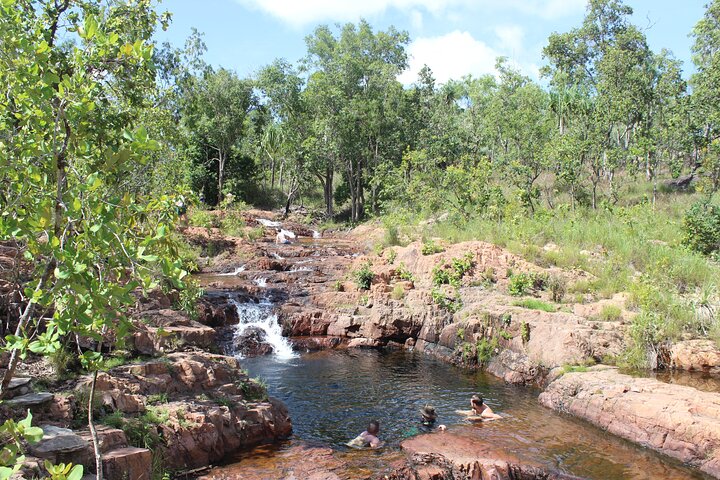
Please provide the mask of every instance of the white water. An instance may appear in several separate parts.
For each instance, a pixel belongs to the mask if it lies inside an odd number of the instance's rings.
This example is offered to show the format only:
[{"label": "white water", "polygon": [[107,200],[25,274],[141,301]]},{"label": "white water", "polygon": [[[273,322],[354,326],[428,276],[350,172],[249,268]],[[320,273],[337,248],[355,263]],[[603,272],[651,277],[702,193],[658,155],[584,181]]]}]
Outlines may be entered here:
[{"label": "white water", "polygon": [[285,236],[287,238],[294,239],[296,238],[296,234],[293,232],[285,229],[281,229],[280,232],[280,234]]},{"label": "white water", "polygon": [[275,252],[272,253],[273,258],[275,258],[279,260],[283,260],[286,258],[281,256]]},{"label": "white water", "polygon": [[304,272],[309,272],[313,271],[313,269],[309,267],[294,267],[289,270],[289,273]]},{"label": "white water", "polygon": [[235,276],[244,271],[245,271],[245,265],[238,267],[237,266],[233,272],[223,273],[217,275],[221,276]]},{"label": "white water", "polygon": [[264,341],[272,346],[273,350],[273,355],[281,359],[287,359],[296,357],[297,355],[286,338],[282,336],[282,331],[278,319],[277,314],[273,313],[273,307],[271,303],[267,302],[262,302],[258,304],[252,303],[240,303],[235,300],[231,300],[237,311],[239,319],[234,335],[234,344],[237,344],[238,338],[243,334],[246,329],[254,327],[262,330],[265,334]]},{"label": "white water", "polygon": [[254,279],[253,278],[253,282],[259,287],[264,288],[267,286],[267,278],[262,278],[258,277]]},{"label": "white water", "polygon": [[317,231],[313,231],[313,238],[322,238],[322,234],[321,233]]},{"label": "white water", "polygon": [[280,222],[272,221],[271,220],[258,218],[259,219],[256,219],[258,223],[262,224],[263,226],[270,227],[280,227],[281,223]]}]

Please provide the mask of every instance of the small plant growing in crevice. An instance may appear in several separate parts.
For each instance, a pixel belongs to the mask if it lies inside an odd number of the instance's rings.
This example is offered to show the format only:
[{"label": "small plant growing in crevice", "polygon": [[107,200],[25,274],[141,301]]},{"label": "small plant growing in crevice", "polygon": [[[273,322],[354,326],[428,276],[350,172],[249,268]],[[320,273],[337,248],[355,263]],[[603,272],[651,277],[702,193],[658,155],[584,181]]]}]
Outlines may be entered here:
[{"label": "small plant growing in crevice", "polygon": [[615,305],[608,304],[603,306],[600,312],[599,316],[600,320],[605,321],[616,321],[622,318],[622,312],[621,308]]},{"label": "small plant growing in crevice", "polygon": [[359,288],[365,290],[369,290],[374,277],[374,273],[371,268],[371,262],[367,262],[362,265],[360,269],[354,272],[355,279],[357,284]]},{"label": "small plant growing in crevice", "polygon": [[548,278],[548,287],[550,291],[551,295],[552,301],[557,303],[561,303],[567,291],[567,284],[566,280],[562,277],[558,275],[554,275]]},{"label": "small plant growing in crevice", "polygon": [[528,323],[526,322],[522,322],[521,325],[521,336],[523,343],[528,343],[530,339],[530,327]]},{"label": "small plant growing in crevice", "polygon": [[402,280],[414,282],[414,277],[412,273],[408,270],[405,264],[401,262],[395,272],[395,276]]},{"label": "small plant growing in crevice", "polygon": [[489,340],[483,337],[478,341],[476,345],[477,357],[478,364],[483,366],[487,364],[495,354],[499,346],[498,340],[494,337]]},{"label": "small plant growing in crevice", "polygon": [[396,284],[393,289],[391,293],[391,298],[395,300],[401,300],[405,295],[405,290],[402,285],[398,284]]},{"label": "small plant growing in crevice", "polygon": [[333,285],[333,289],[337,292],[342,292],[344,291],[344,287],[342,282],[340,280],[336,280]]},{"label": "small plant growing in crevice", "polygon": [[455,287],[459,287],[464,276],[473,269],[474,263],[471,252],[460,258],[453,258],[450,262],[450,264],[437,265],[432,272],[432,281],[435,286],[439,286],[447,284]]},{"label": "small plant growing in crevice", "polygon": [[398,254],[397,253],[394,249],[389,249],[388,252],[387,259],[389,264],[394,264]]},{"label": "small plant growing in crevice", "polygon": [[432,299],[435,304],[451,313],[455,313],[461,309],[463,305],[462,299],[456,291],[453,298],[448,297],[445,293],[438,289],[434,288],[431,292]]},{"label": "small plant growing in crevice", "polygon": [[533,285],[533,281],[530,275],[526,273],[520,273],[516,274],[512,273],[509,278],[508,289],[508,293],[513,296],[521,296],[525,295],[529,292]]}]

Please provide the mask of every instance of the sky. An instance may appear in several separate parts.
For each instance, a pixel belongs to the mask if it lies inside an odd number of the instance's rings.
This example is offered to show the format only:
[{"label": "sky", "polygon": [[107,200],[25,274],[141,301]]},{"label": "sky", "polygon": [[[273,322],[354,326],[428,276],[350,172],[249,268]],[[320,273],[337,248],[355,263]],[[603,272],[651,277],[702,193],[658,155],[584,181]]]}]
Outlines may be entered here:
[{"label": "sky", "polygon": [[[157,39],[181,47],[193,27],[204,33],[204,40],[208,48],[205,58],[210,64],[232,69],[242,76],[249,76],[279,57],[295,63],[305,55],[305,37],[321,24],[333,25],[366,18],[377,32],[392,25],[409,33],[411,41],[408,47],[409,67],[399,78],[404,84],[411,84],[424,64],[430,66],[439,84],[471,73],[475,76],[494,72],[495,58],[505,56],[524,73],[537,79],[539,68],[544,65],[542,50],[552,32],[565,32],[581,24],[585,12],[586,0],[164,0],[160,7],[173,13],[173,21],[168,31],[158,33]],[[633,22],[645,31],[650,46],[655,52],[667,47],[683,62],[686,78],[694,71],[690,50],[693,41],[688,35],[703,14],[706,0],[624,0],[634,10]]]}]

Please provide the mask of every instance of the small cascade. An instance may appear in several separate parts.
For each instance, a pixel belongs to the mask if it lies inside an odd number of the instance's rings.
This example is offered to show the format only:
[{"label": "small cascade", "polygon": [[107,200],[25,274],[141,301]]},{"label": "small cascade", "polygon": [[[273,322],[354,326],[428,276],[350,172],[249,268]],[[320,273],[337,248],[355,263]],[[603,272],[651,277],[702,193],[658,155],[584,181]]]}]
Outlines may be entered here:
[{"label": "small cascade", "polygon": [[257,221],[259,223],[266,227],[270,227],[275,228],[282,226],[280,222],[273,221],[266,219],[258,218]]},{"label": "small cascade", "polygon": [[313,270],[312,268],[308,267],[292,267],[288,272],[288,273],[305,272],[312,272]]},{"label": "small cascade", "polygon": [[314,231],[313,229],[313,238],[316,239],[322,238],[322,234],[318,231]]},{"label": "small cascade", "polygon": [[277,314],[273,313],[273,306],[270,302],[252,303],[241,303],[235,300],[231,300],[237,311],[239,320],[233,336],[233,342],[234,354],[241,357],[243,356],[241,343],[246,339],[248,332],[257,332],[261,334],[260,342],[271,346],[273,355],[281,359],[286,359],[293,358],[297,356],[287,339],[282,336],[282,330],[278,320]]},{"label": "small cascade", "polygon": [[272,253],[272,257],[278,260],[283,260],[286,258],[281,256],[278,253],[274,252]]},{"label": "small cascade", "polygon": [[238,267],[237,266],[233,272],[223,273],[217,275],[219,276],[235,276],[239,274],[244,271],[245,271],[245,265]]},{"label": "small cascade", "polygon": [[259,287],[263,288],[267,287],[267,278],[264,278],[258,277],[254,279],[253,278],[253,282]]}]

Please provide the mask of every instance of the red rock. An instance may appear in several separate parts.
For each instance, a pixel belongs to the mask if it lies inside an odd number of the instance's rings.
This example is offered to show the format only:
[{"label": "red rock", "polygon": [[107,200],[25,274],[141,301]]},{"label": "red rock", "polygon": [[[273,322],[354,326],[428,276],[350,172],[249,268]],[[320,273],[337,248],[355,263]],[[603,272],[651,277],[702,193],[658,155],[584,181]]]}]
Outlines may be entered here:
[{"label": "red rock", "polygon": [[675,344],[671,347],[670,354],[671,367],[675,369],[720,374],[720,348],[711,340],[699,340],[682,341]]},{"label": "red rock", "polygon": [[151,450],[133,447],[126,447],[114,450],[107,453],[103,456],[103,474],[105,479],[110,480],[151,480],[152,468],[152,455]]}]

